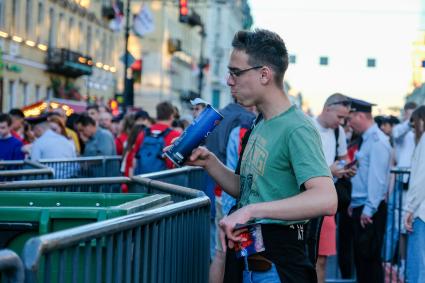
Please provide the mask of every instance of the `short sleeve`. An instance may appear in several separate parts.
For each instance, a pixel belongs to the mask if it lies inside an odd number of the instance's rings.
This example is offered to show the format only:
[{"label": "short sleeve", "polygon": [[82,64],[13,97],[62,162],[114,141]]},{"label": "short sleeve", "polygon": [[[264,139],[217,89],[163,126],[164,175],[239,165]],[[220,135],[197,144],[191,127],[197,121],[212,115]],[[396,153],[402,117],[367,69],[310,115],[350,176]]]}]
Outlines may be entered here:
[{"label": "short sleeve", "polygon": [[344,130],[340,125],[339,128],[338,145],[338,157],[343,156],[347,154],[347,144],[346,135]]},{"label": "short sleeve", "polygon": [[298,186],[300,187],[308,180],[315,177],[330,177],[331,175],[329,168],[326,163],[319,134],[317,132],[312,126],[303,126],[294,130],[289,137],[288,148],[289,156],[292,168],[293,169]]}]

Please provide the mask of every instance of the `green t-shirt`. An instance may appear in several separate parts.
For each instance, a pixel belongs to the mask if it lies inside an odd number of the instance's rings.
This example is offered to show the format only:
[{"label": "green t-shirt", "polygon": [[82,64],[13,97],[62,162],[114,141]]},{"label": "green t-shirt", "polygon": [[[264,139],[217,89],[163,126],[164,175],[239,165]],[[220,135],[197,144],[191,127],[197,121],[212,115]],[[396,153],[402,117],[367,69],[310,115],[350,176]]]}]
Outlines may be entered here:
[{"label": "green t-shirt", "polygon": [[[254,203],[274,201],[288,198],[301,193],[304,183],[313,177],[332,176],[325,160],[320,137],[310,118],[293,105],[288,110],[270,119],[259,122],[253,130],[246,146],[242,159],[240,175],[240,197],[238,201],[238,208]],[[267,223],[276,223],[288,225],[304,221],[284,221],[268,219],[256,219],[256,222]]]}]

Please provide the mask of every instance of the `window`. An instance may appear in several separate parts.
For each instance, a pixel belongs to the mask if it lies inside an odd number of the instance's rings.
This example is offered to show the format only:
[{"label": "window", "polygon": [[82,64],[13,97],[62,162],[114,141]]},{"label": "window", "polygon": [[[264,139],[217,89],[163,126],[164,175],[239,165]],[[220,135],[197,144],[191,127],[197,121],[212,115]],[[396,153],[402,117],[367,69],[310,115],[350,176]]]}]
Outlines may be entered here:
[{"label": "window", "polygon": [[36,103],[38,101],[40,101],[41,95],[41,89],[40,85],[35,85],[35,99]]},{"label": "window", "polygon": [[68,48],[75,51],[77,47],[76,44],[76,34],[74,24],[74,18],[72,17],[70,17],[68,26],[69,34],[67,38],[69,38],[68,43]]},{"label": "window", "polygon": [[86,42],[86,55],[91,55],[92,38],[92,34],[91,27],[89,26],[87,27]]},{"label": "window", "polygon": [[78,51],[82,52],[84,48],[84,42],[83,37],[84,39],[83,28],[83,22],[80,21],[78,25],[77,39],[78,41]]},{"label": "window", "polygon": [[0,0],[0,27],[2,27],[2,29],[5,25],[5,0]]},{"label": "window", "polygon": [[10,97],[9,104],[9,109],[15,108],[15,98],[16,100],[15,93],[16,95],[15,87],[15,83],[12,79],[11,81],[10,79],[8,87],[9,99]]},{"label": "window", "polygon": [[36,33],[37,41],[40,42],[41,40],[41,32],[44,28],[44,5],[42,1],[38,2],[37,18],[37,22],[36,29],[37,29]]},{"label": "window", "polygon": [[12,33],[13,33],[17,34],[19,31],[19,1],[12,1],[12,10],[11,19],[12,17],[11,23],[11,27]]},{"label": "window", "polygon": [[212,95],[212,106],[218,109],[219,107],[220,109],[220,90],[214,89]]},{"label": "window", "polygon": [[289,55],[289,63],[291,64],[295,64],[296,62],[296,55]]},{"label": "window", "polygon": [[28,105],[29,101],[29,100],[28,83],[24,82],[22,83],[23,99],[23,104],[24,106]]},{"label": "window", "polygon": [[56,46],[59,47],[65,47],[67,46],[67,42],[66,41],[67,37],[63,35],[64,23],[64,15],[63,13],[59,13],[57,28],[56,37],[57,35],[56,42]]},{"label": "window", "polygon": [[33,9],[32,4],[33,4],[32,0],[26,0],[25,19],[25,33],[27,37],[31,37],[32,35],[32,26],[33,28],[32,19]]},{"label": "window", "polygon": [[368,58],[367,61],[367,67],[372,68],[376,67],[376,59],[372,58]]},{"label": "window", "polygon": [[49,11],[49,36],[48,43],[49,47],[54,47],[55,39],[54,29],[55,21],[55,13],[53,8],[50,8]]},{"label": "window", "polygon": [[321,58],[320,56],[319,63],[319,64],[323,66],[327,66],[329,64],[329,60],[328,57],[322,56]]},{"label": "window", "polygon": [[47,87],[46,90],[46,100],[48,100],[52,98],[53,97],[52,93],[52,89],[51,87]]}]

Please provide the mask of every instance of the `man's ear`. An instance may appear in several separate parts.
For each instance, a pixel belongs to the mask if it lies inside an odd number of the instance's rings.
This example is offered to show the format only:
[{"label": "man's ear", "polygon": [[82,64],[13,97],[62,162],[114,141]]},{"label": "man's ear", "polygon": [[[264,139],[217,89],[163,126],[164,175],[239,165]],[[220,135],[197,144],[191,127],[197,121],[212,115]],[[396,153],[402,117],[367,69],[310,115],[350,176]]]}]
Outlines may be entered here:
[{"label": "man's ear", "polygon": [[261,68],[260,73],[261,74],[260,81],[263,84],[267,84],[271,81],[273,80],[273,73],[272,69],[266,66],[265,66]]}]

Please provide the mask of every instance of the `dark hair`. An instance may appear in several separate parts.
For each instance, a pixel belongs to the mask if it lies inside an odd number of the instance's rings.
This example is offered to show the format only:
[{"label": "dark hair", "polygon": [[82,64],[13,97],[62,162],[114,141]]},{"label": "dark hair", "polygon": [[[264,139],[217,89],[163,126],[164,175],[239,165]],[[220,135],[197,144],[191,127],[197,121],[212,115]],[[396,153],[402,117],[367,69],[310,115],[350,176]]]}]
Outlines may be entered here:
[{"label": "dark hair", "polygon": [[407,102],[404,106],[404,110],[408,110],[413,109],[413,110],[417,108],[417,104],[414,102]]},{"label": "dark hair", "polygon": [[13,110],[12,108],[9,112],[9,115],[12,116],[14,116],[19,117],[23,119],[25,118],[25,116],[22,110],[15,108]]},{"label": "dark hair", "polygon": [[7,124],[10,128],[12,121],[10,115],[4,113],[0,113],[0,123],[7,122]]},{"label": "dark hair", "polygon": [[83,115],[81,115],[76,122],[76,124],[80,124],[85,127],[89,125],[96,126],[96,122],[89,116],[85,114]]},{"label": "dark hair", "polygon": [[146,127],[143,125],[135,125],[131,130],[128,137],[127,144],[124,150],[123,155],[123,156],[133,148],[136,142],[138,136],[140,132],[142,132]]},{"label": "dark hair", "polygon": [[423,133],[423,129],[421,129],[420,124],[422,120],[423,126],[424,128],[425,126],[425,105],[423,105],[419,107],[412,113],[411,119],[411,123],[413,123],[415,130],[415,136],[416,142],[417,144],[420,140]]},{"label": "dark hair", "polygon": [[75,130],[75,126],[78,120],[81,115],[77,113],[72,113],[68,118],[67,116],[66,123],[66,127],[70,128],[71,129]]},{"label": "dark hair", "polygon": [[165,101],[160,103],[156,106],[157,120],[169,120],[174,115],[175,111],[174,107],[173,106],[170,102]]},{"label": "dark hair", "polygon": [[95,111],[99,112],[99,106],[95,104],[91,104],[93,105],[88,105],[86,108],[86,110],[87,112],[92,109],[97,110]]},{"label": "dark hair", "polygon": [[123,119],[123,125],[122,129],[124,133],[130,134],[131,130],[133,127],[135,123],[135,115],[132,113],[125,115]]},{"label": "dark hair", "polygon": [[240,31],[235,34],[232,42],[232,46],[234,49],[244,51],[249,57],[248,64],[252,66],[267,66],[273,69],[275,73],[275,81],[278,86],[283,87],[283,81],[284,75],[288,67],[288,53],[284,42],[278,34],[264,29],[256,29],[253,31]]}]

